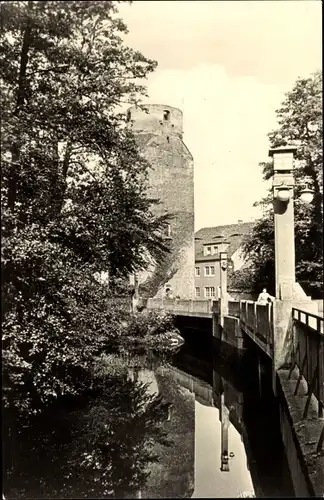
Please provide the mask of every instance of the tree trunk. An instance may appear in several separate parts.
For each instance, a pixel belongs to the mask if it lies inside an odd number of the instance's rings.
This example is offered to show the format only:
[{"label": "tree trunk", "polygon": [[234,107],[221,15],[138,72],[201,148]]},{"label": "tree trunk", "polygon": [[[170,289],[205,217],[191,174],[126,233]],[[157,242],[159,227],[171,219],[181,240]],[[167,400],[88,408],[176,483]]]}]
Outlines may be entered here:
[{"label": "tree trunk", "polygon": [[[28,62],[29,51],[32,39],[32,29],[29,16],[25,26],[23,29],[22,40],[22,47],[20,57],[20,65],[18,83],[16,107],[14,115],[18,116],[21,109],[24,104],[26,95],[26,73]],[[11,210],[14,210],[16,198],[17,185],[21,143],[20,145],[20,137],[19,122],[16,131],[16,138],[11,150],[12,159],[11,157],[12,164],[11,171],[9,178],[8,189],[8,205]],[[33,7],[33,2],[29,0],[27,9],[28,15],[30,15]]]},{"label": "tree trunk", "polygon": [[66,181],[70,160],[72,153],[72,145],[71,141],[68,140],[65,153],[62,170],[62,174],[64,181]]}]

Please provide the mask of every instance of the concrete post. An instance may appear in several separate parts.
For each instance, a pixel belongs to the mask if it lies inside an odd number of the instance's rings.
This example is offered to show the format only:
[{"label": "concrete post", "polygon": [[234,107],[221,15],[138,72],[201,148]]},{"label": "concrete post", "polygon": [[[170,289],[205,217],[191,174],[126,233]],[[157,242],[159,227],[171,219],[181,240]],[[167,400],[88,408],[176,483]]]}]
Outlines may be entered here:
[{"label": "concrete post", "polygon": [[273,189],[275,248],[275,276],[276,290],[275,295],[277,299],[286,300],[292,300],[294,291],[295,277],[295,255],[294,222],[293,191],[294,186],[293,167],[293,159],[296,148],[292,146],[286,146],[269,150],[269,156],[273,157],[273,167],[274,171],[273,184]]},{"label": "concrete post", "polygon": [[294,209],[293,205],[294,191],[293,162],[295,149],[292,145],[270,149],[269,156],[273,157],[273,167],[274,171],[273,184],[275,255],[275,282],[276,286],[273,316],[273,387],[276,391],[276,371],[289,365],[295,341],[292,329],[292,307],[300,307],[307,311],[316,309],[296,281],[295,268],[295,244],[294,221]]},{"label": "concrete post", "polygon": [[269,156],[273,158],[273,168],[274,172],[273,183],[274,230],[275,248],[275,295],[276,299],[273,305],[274,309],[273,340],[273,356],[272,383],[274,392],[276,395],[276,376],[277,370],[286,366],[289,362],[293,346],[291,316],[292,306],[295,284],[295,253],[293,191],[294,186],[293,165],[295,147],[287,146],[269,150]]},{"label": "concrete post", "polygon": [[215,337],[220,340],[221,340],[221,334],[220,319],[220,315],[217,313],[213,313],[212,316],[212,321],[213,337]]}]

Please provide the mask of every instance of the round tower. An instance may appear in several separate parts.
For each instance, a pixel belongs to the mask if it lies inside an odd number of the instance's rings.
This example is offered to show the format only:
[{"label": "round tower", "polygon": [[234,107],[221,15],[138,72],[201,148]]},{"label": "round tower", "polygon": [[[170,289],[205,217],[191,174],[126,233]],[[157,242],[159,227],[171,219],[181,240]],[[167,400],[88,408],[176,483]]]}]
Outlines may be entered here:
[{"label": "round tower", "polygon": [[160,204],[152,208],[156,215],[170,214],[172,218],[164,236],[170,250],[163,260],[146,272],[139,275],[139,282],[140,294],[145,297],[164,296],[166,289],[170,288],[174,297],[187,298],[193,298],[194,294],[194,184],[193,157],[183,141],[183,115],[182,111],[171,106],[159,104],[144,105],[145,111],[135,106],[128,109],[127,116],[143,155],[148,160],[152,167],[149,171],[149,195],[153,198],[160,200]]},{"label": "round tower", "polygon": [[183,114],[181,110],[167,105],[155,104],[148,105],[145,105],[145,111],[135,106],[128,109],[127,116],[128,121],[132,121],[132,127],[134,132],[138,133],[150,131],[150,132],[160,134],[174,135],[182,138],[183,134]]}]

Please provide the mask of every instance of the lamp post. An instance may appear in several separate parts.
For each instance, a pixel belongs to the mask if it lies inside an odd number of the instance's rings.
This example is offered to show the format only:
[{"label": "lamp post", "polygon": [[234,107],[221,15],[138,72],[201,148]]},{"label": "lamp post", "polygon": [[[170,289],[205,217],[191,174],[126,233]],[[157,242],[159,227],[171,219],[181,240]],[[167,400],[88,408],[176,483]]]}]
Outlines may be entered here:
[{"label": "lamp post", "polygon": [[[294,196],[294,180],[293,171],[294,167],[293,162],[295,153],[297,148],[293,146],[284,146],[276,148],[269,149],[269,156],[273,158],[273,168],[274,172],[273,181],[274,227],[275,249],[275,295],[277,299],[284,300],[293,300],[296,280],[295,271],[295,244],[294,221],[294,208],[293,204]],[[301,200],[307,203],[312,201],[313,197],[313,193],[308,182],[300,193]]]},{"label": "lamp post", "polygon": [[229,243],[225,241],[221,245],[221,250],[219,254],[220,256],[220,324],[223,328],[224,322],[224,316],[228,314],[228,307],[227,284],[227,280],[228,258],[228,251],[227,253]]},{"label": "lamp post", "polygon": [[280,148],[270,149],[269,156],[273,157],[273,167],[274,171],[273,184],[274,224],[275,252],[275,295],[277,299],[287,300],[292,299],[293,295],[295,280],[294,212],[293,203],[293,190],[294,186],[293,167],[293,159],[296,148],[292,146],[286,146]]},{"label": "lamp post", "polygon": [[[274,172],[273,181],[274,230],[275,250],[275,300],[273,316],[273,389],[276,394],[276,370],[289,364],[291,356],[291,346],[294,341],[290,319],[292,306],[298,307],[303,303],[303,309],[311,307],[313,310],[313,305],[308,299],[306,295],[296,282],[295,267],[295,243],[294,220],[294,188],[293,163],[296,146],[284,146],[277,148],[270,149],[269,156],[273,158],[273,168]],[[302,201],[307,202],[312,201],[312,191],[308,184],[300,192]]]}]

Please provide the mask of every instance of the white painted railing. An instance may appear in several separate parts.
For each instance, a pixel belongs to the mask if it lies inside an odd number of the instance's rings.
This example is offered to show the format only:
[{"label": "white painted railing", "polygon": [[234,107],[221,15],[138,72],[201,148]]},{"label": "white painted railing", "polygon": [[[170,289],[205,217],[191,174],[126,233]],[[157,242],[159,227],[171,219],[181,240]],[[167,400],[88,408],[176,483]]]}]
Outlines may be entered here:
[{"label": "white painted railing", "polygon": [[205,316],[208,315],[212,315],[213,308],[217,308],[216,301],[208,300],[197,300],[175,299],[162,299],[150,298],[147,302],[147,309],[156,309],[160,310],[162,309],[170,312],[174,314],[187,313],[188,315],[201,314]]}]

